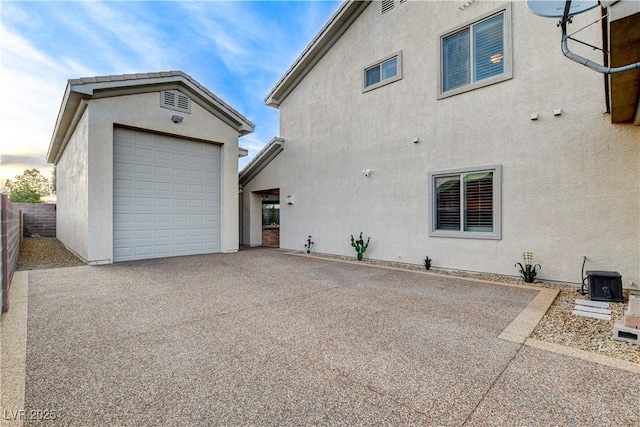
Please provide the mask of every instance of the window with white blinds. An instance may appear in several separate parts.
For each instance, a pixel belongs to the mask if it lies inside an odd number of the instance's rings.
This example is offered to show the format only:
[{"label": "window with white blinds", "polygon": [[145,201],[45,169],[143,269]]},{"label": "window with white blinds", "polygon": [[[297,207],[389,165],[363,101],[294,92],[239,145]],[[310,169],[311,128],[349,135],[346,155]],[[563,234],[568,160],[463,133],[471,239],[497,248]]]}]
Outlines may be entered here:
[{"label": "window with white blinds", "polygon": [[474,47],[473,49],[474,81],[478,81],[504,73],[504,15],[500,14],[473,25],[473,31]]},{"label": "window with white blinds", "polygon": [[440,44],[441,54],[441,76],[439,98],[451,96],[511,78],[510,33],[510,6],[491,13],[473,22],[462,25],[442,35]]},{"label": "window with white blinds", "polygon": [[501,165],[435,172],[430,173],[430,181],[432,186],[433,200],[432,218],[430,232],[432,236],[500,239],[501,235],[500,226],[500,199]]}]

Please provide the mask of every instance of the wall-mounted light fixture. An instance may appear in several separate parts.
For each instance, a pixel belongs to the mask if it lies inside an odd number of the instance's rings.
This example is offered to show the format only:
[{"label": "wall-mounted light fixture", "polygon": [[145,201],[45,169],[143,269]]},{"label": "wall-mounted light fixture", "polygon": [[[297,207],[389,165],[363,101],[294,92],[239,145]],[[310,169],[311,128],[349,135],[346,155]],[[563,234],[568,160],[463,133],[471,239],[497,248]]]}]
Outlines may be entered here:
[{"label": "wall-mounted light fixture", "polygon": [[182,116],[174,115],[171,117],[171,121],[174,123],[181,123],[183,121],[183,117]]},{"label": "wall-mounted light fixture", "polygon": [[362,171],[362,173],[366,176],[364,177],[369,177],[372,171],[373,170],[367,169],[365,170]]}]

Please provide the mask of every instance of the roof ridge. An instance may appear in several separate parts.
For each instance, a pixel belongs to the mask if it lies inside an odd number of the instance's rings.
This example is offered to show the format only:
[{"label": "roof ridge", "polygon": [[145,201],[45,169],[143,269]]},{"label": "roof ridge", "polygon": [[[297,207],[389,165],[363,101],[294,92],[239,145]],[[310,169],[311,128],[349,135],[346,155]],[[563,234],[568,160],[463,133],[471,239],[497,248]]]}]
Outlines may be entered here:
[{"label": "roof ridge", "polygon": [[114,75],[108,75],[88,77],[82,77],[68,80],[68,85],[78,85],[115,82],[143,80],[168,77],[182,77],[226,108],[233,112],[242,120],[254,126],[255,126],[250,120],[195,79],[186,73],[180,70],[165,71],[138,73],[134,73]]}]

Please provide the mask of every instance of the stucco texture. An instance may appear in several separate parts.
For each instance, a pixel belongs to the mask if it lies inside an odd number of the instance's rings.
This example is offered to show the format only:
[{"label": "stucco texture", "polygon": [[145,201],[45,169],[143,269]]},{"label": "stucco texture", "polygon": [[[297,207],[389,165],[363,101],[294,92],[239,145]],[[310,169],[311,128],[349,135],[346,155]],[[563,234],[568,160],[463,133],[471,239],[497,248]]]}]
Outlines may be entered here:
[{"label": "stucco texture", "polygon": [[[302,249],[307,235],[314,236],[314,251],[355,256],[348,236],[362,232],[372,240],[365,257],[418,264],[428,255],[436,267],[514,275],[524,250],[534,252],[534,262],[541,264],[540,278],[579,283],[583,256],[588,258],[586,269],[619,271],[625,287],[640,281],[640,128],[632,125],[613,125],[605,111],[603,76],[564,58],[560,50],[560,33],[555,21],[530,14],[524,1],[511,3],[513,79],[447,98],[438,99],[440,35],[506,4],[502,2],[477,2],[460,11],[460,2],[401,2],[391,11],[381,15],[379,3],[373,2],[280,105],[281,134],[287,148],[246,187],[251,191],[274,187],[295,197],[295,205],[281,204],[281,248]],[[498,240],[429,237],[432,204],[428,172],[475,167],[501,164],[502,237]],[[373,90],[362,93],[362,68],[397,51],[402,51],[403,79]],[[597,45],[601,43],[600,26],[591,26],[580,33],[580,39]],[[598,18],[597,9],[575,17],[571,28],[578,29]],[[601,62],[600,54],[578,49],[581,54]],[[362,174],[365,169],[373,170],[368,178]],[[562,115],[553,116],[554,109],[562,109]],[[531,121],[530,114],[538,113],[538,120]]]},{"label": "stucco texture", "polygon": [[85,260],[89,260],[88,247],[88,147],[88,133],[89,111],[85,110],[71,138],[56,167],[56,189],[57,203],[56,218],[57,226],[56,231],[58,239],[79,256]]},{"label": "stucco texture", "polygon": [[[191,138],[221,145],[221,252],[233,252],[238,250],[238,231],[239,227],[237,211],[238,202],[237,183],[238,169],[237,164],[238,132],[206,110],[194,98],[190,113],[181,113],[160,107],[158,92],[91,99],[80,124],[76,129],[58,164],[58,175],[65,184],[58,194],[58,239],[86,260],[94,264],[110,263],[113,259],[113,132],[115,125],[180,137]],[[183,123],[172,123],[171,117],[174,113],[184,117]]]}]

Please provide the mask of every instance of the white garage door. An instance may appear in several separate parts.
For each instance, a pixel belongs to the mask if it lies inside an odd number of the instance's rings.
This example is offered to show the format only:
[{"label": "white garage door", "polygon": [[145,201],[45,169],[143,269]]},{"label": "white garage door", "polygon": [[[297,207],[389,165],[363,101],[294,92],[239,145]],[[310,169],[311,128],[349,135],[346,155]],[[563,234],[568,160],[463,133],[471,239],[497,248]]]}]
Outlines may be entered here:
[{"label": "white garage door", "polygon": [[114,133],[114,261],[121,261],[220,252],[220,146],[128,129],[115,128]]}]

